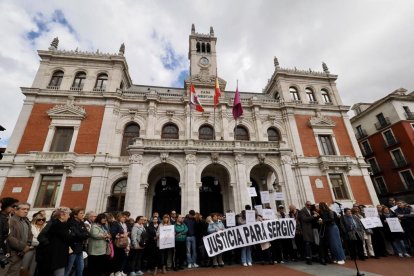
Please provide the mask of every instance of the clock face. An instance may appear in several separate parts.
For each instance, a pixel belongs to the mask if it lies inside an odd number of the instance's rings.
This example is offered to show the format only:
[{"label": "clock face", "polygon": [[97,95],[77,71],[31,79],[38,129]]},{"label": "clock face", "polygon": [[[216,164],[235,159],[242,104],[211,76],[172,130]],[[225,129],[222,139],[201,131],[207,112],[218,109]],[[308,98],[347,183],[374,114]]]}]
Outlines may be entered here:
[{"label": "clock face", "polygon": [[205,65],[209,63],[209,60],[206,58],[204,57],[200,59],[200,63]]}]

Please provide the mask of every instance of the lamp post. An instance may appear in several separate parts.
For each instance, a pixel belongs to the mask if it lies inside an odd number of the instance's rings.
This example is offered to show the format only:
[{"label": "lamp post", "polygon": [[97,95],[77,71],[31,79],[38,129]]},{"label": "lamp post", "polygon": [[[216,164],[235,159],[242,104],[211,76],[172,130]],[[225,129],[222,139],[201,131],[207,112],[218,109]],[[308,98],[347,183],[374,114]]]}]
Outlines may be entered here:
[{"label": "lamp post", "polygon": [[165,176],[165,162],[163,165],[164,172],[164,176],[161,180],[161,182],[162,186],[166,186],[167,182],[167,180]]}]

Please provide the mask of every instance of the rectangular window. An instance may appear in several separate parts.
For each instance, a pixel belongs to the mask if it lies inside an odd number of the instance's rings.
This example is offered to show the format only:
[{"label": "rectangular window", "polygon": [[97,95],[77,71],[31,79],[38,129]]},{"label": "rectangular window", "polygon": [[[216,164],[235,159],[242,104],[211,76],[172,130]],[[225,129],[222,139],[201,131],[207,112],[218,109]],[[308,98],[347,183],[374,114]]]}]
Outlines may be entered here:
[{"label": "rectangular window", "polygon": [[404,157],[401,152],[402,151],[398,149],[396,150],[395,150],[391,152],[394,158],[394,159],[397,163],[399,162],[403,162]]},{"label": "rectangular window", "polygon": [[349,199],[341,174],[329,174],[329,176],[332,186],[335,197],[335,199],[339,200],[340,199]]},{"label": "rectangular window", "polygon": [[407,113],[411,113],[410,108],[407,106],[403,106],[404,111]]},{"label": "rectangular window", "polygon": [[404,182],[406,186],[412,188],[410,187],[414,187],[414,179],[410,171],[408,170],[406,171],[400,172],[401,175],[404,180]]},{"label": "rectangular window", "polygon": [[381,124],[382,125],[386,125],[386,120],[383,114],[381,113],[377,115],[376,116],[378,120]]},{"label": "rectangular window", "polygon": [[366,141],[365,141],[361,143],[362,146],[366,153],[372,152],[371,151],[371,149],[368,142]]},{"label": "rectangular window", "polygon": [[413,129],[414,131],[414,124],[412,122],[411,126]]},{"label": "rectangular window", "polygon": [[356,127],[356,129],[359,135],[360,133],[360,136],[363,135],[363,130],[361,125],[360,125]]},{"label": "rectangular window", "polygon": [[360,107],[357,107],[355,110],[357,115],[361,113],[361,111]]},{"label": "rectangular window", "polygon": [[50,151],[53,152],[65,152],[69,151],[70,145],[72,139],[73,133],[73,128],[69,128],[57,127],[55,133]]},{"label": "rectangular window", "polygon": [[56,176],[43,176],[39,189],[36,199],[34,207],[55,207],[57,198],[59,191],[62,176],[58,175]]},{"label": "rectangular window", "polygon": [[332,144],[331,137],[328,135],[319,135],[319,140],[322,148],[323,154],[324,155],[335,155],[335,152]]},{"label": "rectangular window", "polygon": [[387,188],[385,183],[382,177],[378,177],[380,178],[375,178],[375,180],[377,185],[378,191],[381,193],[379,194],[387,193]]}]

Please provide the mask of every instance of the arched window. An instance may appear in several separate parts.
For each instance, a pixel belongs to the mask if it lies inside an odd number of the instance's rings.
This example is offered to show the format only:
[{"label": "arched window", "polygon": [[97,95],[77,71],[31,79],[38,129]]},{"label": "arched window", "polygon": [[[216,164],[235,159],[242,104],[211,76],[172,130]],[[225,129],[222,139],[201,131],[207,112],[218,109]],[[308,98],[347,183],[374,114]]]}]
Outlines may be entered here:
[{"label": "arched window", "polygon": [[95,86],[95,89],[105,89],[107,84],[108,76],[107,74],[100,74],[97,78]]},{"label": "arched window", "polygon": [[210,43],[207,43],[207,53],[210,53],[211,52],[211,48]]},{"label": "arched window", "polygon": [[331,103],[331,98],[330,100],[329,94],[326,90],[322,89],[321,92],[322,97],[325,103]]},{"label": "arched window", "polygon": [[119,89],[122,90],[124,89],[124,83],[122,82],[121,81]]},{"label": "arched window", "polygon": [[121,151],[121,156],[126,156],[128,155],[128,151],[127,150],[128,146],[132,145],[134,141],[134,138],[139,137],[139,133],[140,129],[139,125],[138,125],[134,123],[126,126],[124,131],[123,138],[122,146]]},{"label": "arched window", "polygon": [[249,140],[249,134],[246,128],[242,126],[237,126],[234,131],[235,135],[235,140]]},{"label": "arched window", "polygon": [[200,42],[197,42],[196,47],[196,51],[199,52],[200,52]]},{"label": "arched window", "polygon": [[162,132],[161,138],[164,139],[179,139],[179,131],[177,126],[173,124],[168,124],[163,127]]},{"label": "arched window", "polygon": [[314,96],[313,90],[309,88],[307,88],[305,89],[306,95],[307,97],[309,102],[311,103],[316,102],[316,100]]},{"label": "arched window", "polygon": [[279,132],[274,128],[268,128],[267,132],[268,136],[268,141],[279,141],[280,139]]},{"label": "arched window", "polygon": [[127,179],[124,179],[120,180],[114,185],[111,196],[110,195],[107,210],[109,212],[116,212],[123,211],[124,209],[126,191],[127,183]]},{"label": "arched window", "polygon": [[82,72],[80,72],[76,74],[72,87],[74,88],[78,88],[82,89],[84,85],[86,78],[86,73]]},{"label": "arched window", "polygon": [[199,128],[199,139],[202,140],[213,140],[214,138],[214,131],[212,127],[207,125],[204,125]]},{"label": "arched window", "polygon": [[54,86],[59,87],[61,84],[64,74],[64,72],[62,71],[56,71],[53,75],[49,84],[49,86]]},{"label": "arched window", "polygon": [[202,52],[206,52],[206,47],[204,41],[202,44]]},{"label": "arched window", "polygon": [[298,92],[296,88],[292,87],[289,88],[289,89],[291,97],[292,100],[295,101],[300,100]]}]

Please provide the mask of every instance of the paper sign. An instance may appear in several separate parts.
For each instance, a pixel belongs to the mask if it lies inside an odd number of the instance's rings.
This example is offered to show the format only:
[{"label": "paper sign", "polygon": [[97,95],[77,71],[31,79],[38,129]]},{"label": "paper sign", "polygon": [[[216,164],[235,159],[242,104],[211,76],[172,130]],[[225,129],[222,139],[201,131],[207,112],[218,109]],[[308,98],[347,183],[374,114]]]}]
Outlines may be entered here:
[{"label": "paper sign", "polygon": [[174,248],[175,246],[175,232],[174,225],[169,225],[167,226],[160,226],[159,248],[161,249],[170,248]]},{"label": "paper sign", "polygon": [[377,209],[378,208],[365,208],[364,213],[365,211],[365,216],[368,217],[378,217],[379,215]]},{"label": "paper sign", "polygon": [[374,218],[371,218],[374,223],[375,227],[383,227],[382,223],[380,218],[376,217],[372,217]]},{"label": "paper sign", "polygon": [[12,189],[12,193],[20,193],[22,191],[22,187],[15,187]]},{"label": "paper sign", "polygon": [[399,218],[387,218],[386,220],[388,225],[390,228],[391,232],[404,232],[401,225],[399,221]]},{"label": "paper sign", "polygon": [[331,206],[330,204],[330,209],[340,215],[341,214],[341,210],[340,206],[336,204],[332,204]]},{"label": "paper sign", "polygon": [[376,226],[375,227],[374,223],[371,218],[367,218],[363,219],[360,219],[365,229],[375,228]]},{"label": "paper sign", "polygon": [[262,203],[270,203],[270,198],[269,191],[261,191],[260,194]]},{"label": "paper sign", "polygon": [[274,193],[274,200],[280,201],[281,200],[286,200],[285,193],[281,192],[279,193],[275,192],[277,193]]},{"label": "paper sign", "polygon": [[263,218],[266,219],[275,219],[275,215],[273,210],[271,209],[263,209]]},{"label": "paper sign", "polygon": [[262,215],[262,211],[263,209],[262,205],[255,205],[254,208],[258,211],[256,212],[260,215]]},{"label": "paper sign", "polygon": [[245,211],[246,213],[246,224],[254,224],[256,221],[255,211],[253,210],[247,210]]},{"label": "paper sign", "polygon": [[249,187],[247,188],[248,192],[248,193],[250,197],[255,197],[257,196],[256,189],[253,187]]},{"label": "paper sign", "polygon": [[390,208],[394,213],[397,208],[398,208],[397,204],[396,206]]},{"label": "paper sign", "polygon": [[414,210],[414,205],[411,205],[411,208],[413,212]]},{"label": "paper sign", "polygon": [[236,226],[235,217],[235,213],[226,213],[226,225],[227,227],[232,226]]}]

